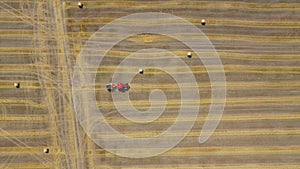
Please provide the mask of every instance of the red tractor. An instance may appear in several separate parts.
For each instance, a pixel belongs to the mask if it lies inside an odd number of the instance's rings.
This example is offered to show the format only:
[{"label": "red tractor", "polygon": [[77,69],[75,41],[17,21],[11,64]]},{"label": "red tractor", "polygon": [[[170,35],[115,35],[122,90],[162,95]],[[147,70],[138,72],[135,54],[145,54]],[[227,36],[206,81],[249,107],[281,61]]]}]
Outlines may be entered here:
[{"label": "red tractor", "polygon": [[106,84],[106,87],[109,92],[113,92],[118,88],[119,91],[121,92],[125,92],[129,90],[130,89],[130,85],[128,83],[124,84],[122,83],[118,83],[118,85],[116,85],[113,83],[108,83],[110,84]]},{"label": "red tractor", "polygon": [[120,92],[124,92],[129,91],[130,87],[130,86],[127,82],[126,84],[120,83],[118,83],[118,89]]}]

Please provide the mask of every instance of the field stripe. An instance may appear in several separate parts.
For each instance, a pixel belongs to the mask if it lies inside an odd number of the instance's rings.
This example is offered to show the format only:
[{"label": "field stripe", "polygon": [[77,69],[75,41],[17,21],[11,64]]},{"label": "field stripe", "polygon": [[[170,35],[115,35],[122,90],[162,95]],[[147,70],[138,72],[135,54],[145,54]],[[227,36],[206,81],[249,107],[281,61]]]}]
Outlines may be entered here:
[{"label": "field stripe", "polygon": [[[285,96],[283,97],[244,97],[226,98],[226,104],[241,104],[241,103],[245,104],[264,103],[283,103],[287,102],[291,103],[292,102],[299,103],[300,101],[300,96]],[[192,104],[190,105],[197,104],[211,104],[211,99],[192,100],[184,101],[180,100],[176,100],[172,99],[174,100],[167,100],[167,105],[181,105],[182,103],[187,104]],[[128,102],[126,101],[113,102],[109,101],[100,101],[102,102],[98,102],[99,106],[106,107],[111,107],[117,104],[121,106],[123,105],[124,106],[128,105]],[[132,101],[131,99],[131,104],[134,106],[150,106],[150,102],[148,100],[144,100]],[[214,100],[215,104],[219,103],[223,103],[223,100]]]},{"label": "field stripe", "polygon": [[[249,60],[296,60],[300,60],[300,54],[279,54],[281,55],[275,54],[250,54],[246,53],[232,52],[218,51],[217,53],[221,58],[224,57],[240,59]],[[23,50],[23,48],[18,48],[17,50],[9,49],[2,48],[5,52],[0,52],[0,54],[6,55],[6,57],[11,57],[8,55],[13,54],[20,54],[20,53],[29,55],[34,53],[36,49],[34,48],[27,48]],[[101,51],[97,51],[101,53],[106,53],[106,51],[110,58],[124,58],[131,54],[132,54],[132,52],[120,51],[119,50]],[[176,50],[178,51],[170,51],[179,57],[182,58],[186,58],[187,52],[189,51],[180,50]],[[204,55],[200,57],[207,57]],[[45,52],[41,54],[46,54]],[[1,47],[0,50],[1,51]]]},{"label": "field stripe", "polygon": [[[284,21],[286,22],[280,21],[274,22],[268,21],[248,20],[227,19],[225,18],[221,20],[220,19],[212,18],[208,18],[207,17],[206,22],[211,25],[231,26],[252,27],[257,27],[278,28],[296,28],[300,27],[300,22],[298,21]],[[102,18],[86,18],[82,19],[66,18],[67,21],[72,25],[95,25],[99,23],[106,24],[111,22],[115,20],[117,18],[112,18],[104,17]],[[188,21],[196,25],[200,25],[198,24],[201,23],[201,19],[197,18],[184,18]],[[79,34],[76,32],[69,32],[69,34]]]},{"label": "field stripe", "polygon": [[18,169],[51,169],[55,167],[51,164],[23,164],[25,163],[19,164],[14,164],[8,163],[10,164],[0,164],[0,169],[1,167],[5,168]]},{"label": "field stripe", "polygon": [[[267,73],[285,73],[300,74],[300,67],[284,66],[257,66],[237,65],[224,65],[224,71],[227,72],[246,72]],[[50,71],[51,67],[48,65],[39,65],[39,66],[32,64],[28,64],[20,66],[14,65],[16,64],[12,64],[10,65],[2,65],[0,68],[1,71],[13,71],[28,70],[32,70],[36,68],[37,67],[41,67],[46,71]],[[97,71],[97,73],[114,73],[117,68],[117,67],[113,66],[100,66],[99,68],[91,67],[89,68],[91,73],[95,71]],[[207,73],[205,66],[200,65],[202,66],[196,66],[190,67],[191,71],[194,73]],[[120,66],[119,68],[120,72],[125,73],[137,73],[137,71],[134,67],[130,67],[128,66],[124,67]],[[165,67],[165,69],[175,73],[187,73],[183,67]],[[146,71],[152,74],[164,74],[166,73],[159,70],[153,69],[149,69]],[[211,65],[211,70],[212,69],[214,68],[212,66],[216,66],[216,70],[213,70],[213,72],[218,72],[220,71],[217,65]]]},{"label": "field stripe", "polygon": [[257,59],[264,60],[288,60],[295,59],[300,60],[300,54],[296,55],[298,54],[293,55],[291,54],[274,55],[262,54],[248,54],[242,53],[224,52],[218,52],[218,55],[221,57],[226,57],[242,59],[252,60],[250,59],[257,60]]},{"label": "field stripe", "polygon": [[[47,131],[12,131],[14,132],[8,131],[4,131],[6,132],[0,132],[0,137],[21,137],[36,136],[48,136],[46,135],[50,136],[51,134],[51,132]],[[2,151],[2,150],[0,151],[1,153]]]},{"label": "field stripe", "polygon": [[[212,136],[227,136],[225,137],[234,136],[272,136],[277,135],[275,136],[284,135],[300,135],[300,129],[268,129],[248,130],[233,130],[223,129],[219,129],[215,131],[214,132]],[[123,134],[129,137],[139,138],[154,137],[158,136],[158,135],[162,134],[162,131],[146,131],[140,132],[142,131],[127,131],[129,132],[124,132]],[[120,135],[99,133],[93,132],[93,134],[96,138],[100,138],[111,139],[111,141],[118,139],[121,136],[118,136]],[[183,135],[182,131],[172,131],[172,133],[168,133],[167,137],[178,137]],[[191,131],[185,136],[188,137],[199,137],[200,135],[200,131]],[[201,133],[204,134],[206,133]]]},{"label": "field stripe", "polygon": [[[276,54],[253,54],[234,52],[228,52],[220,51],[216,53],[221,57],[227,57],[240,59],[253,60],[259,59],[262,60],[289,60],[291,59],[300,60],[300,54],[280,54],[282,55]],[[121,58],[123,59],[133,53],[131,52],[117,50],[115,50],[103,51],[99,50],[96,52],[109,55],[110,58]],[[183,50],[177,50],[175,51],[171,51],[172,53],[181,58],[186,58],[187,56],[187,52],[189,51]],[[201,57],[207,57],[210,55],[215,54],[213,53],[200,53],[202,54]],[[145,54],[142,56],[138,56],[144,58],[150,56],[154,55],[150,53],[151,54]],[[152,37],[151,36],[150,40],[145,40],[148,41],[152,41],[156,39]],[[148,37],[144,38],[147,39]]]},{"label": "field stripe", "polygon": [[211,40],[228,40],[232,41],[234,40],[239,41],[243,41],[260,42],[278,42],[291,43],[300,42],[300,37],[296,37],[278,36],[251,36],[247,35],[229,34],[206,34],[207,37]]},{"label": "field stripe", "polygon": [[[223,65],[224,71],[225,72],[245,72],[266,73],[280,73],[278,74],[284,73],[288,73],[299,74],[300,72],[300,67],[295,67],[271,66],[256,66],[236,65]],[[111,66],[101,66],[97,69],[97,73],[113,73],[116,71],[117,67]],[[120,67],[122,66],[118,67],[120,73],[137,73],[137,69],[126,66],[128,67]],[[198,66],[196,67],[189,67],[193,73],[207,73],[205,66]],[[176,73],[189,73],[183,70],[185,69],[178,67],[165,67],[165,70]],[[166,73],[159,70],[153,69],[151,69],[145,70],[151,74],[166,74]],[[217,64],[216,66],[216,70],[210,71],[211,72],[219,72],[223,70],[219,70]],[[95,71],[94,68],[91,68],[91,72]]]},{"label": "field stripe", "polygon": [[44,153],[43,150],[45,147],[0,147],[0,154],[13,153],[17,153],[15,154],[22,153],[37,153],[41,154]]},{"label": "field stripe", "polygon": [[[300,87],[300,82],[286,81],[275,82],[271,82],[251,81],[247,82],[241,81],[237,81],[239,82],[226,82],[226,86],[228,90],[233,89],[244,89],[263,88],[274,89],[278,88],[283,89],[283,88],[287,89],[289,88],[291,89]],[[142,89],[157,89],[157,88],[169,90],[178,88],[178,85],[173,83],[167,84],[169,83],[159,84],[152,83],[150,84],[142,84],[135,83],[131,84],[132,89],[133,88]],[[17,81],[22,84],[22,88],[31,89],[39,89],[41,88],[39,83],[32,81],[33,82],[27,81]],[[87,91],[91,90],[100,91],[106,91],[106,89],[100,84],[95,83],[95,88],[85,89],[81,89],[83,90],[87,90]],[[11,82],[0,82],[0,88],[15,88]],[[207,82],[199,82],[197,84],[199,88],[211,88],[211,83]],[[215,86],[222,86],[223,84],[214,83]],[[189,84],[186,84],[185,87],[190,87]],[[50,86],[46,88],[55,88]]]},{"label": "field stripe", "polygon": [[[176,7],[179,8],[216,8],[220,7],[221,8],[239,8],[257,10],[295,10],[298,8],[300,8],[300,4],[296,3],[279,3],[275,4],[269,3],[258,3],[236,2],[220,2],[222,1],[214,2],[208,2],[210,1],[203,2],[199,2],[173,1],[169,1],[157,3],[151,3],[151,6],[150,4],[146,2],[142,2],[128,1],[120,3],[116,2],[101,2],[92,1],[88,2],[82,2],[87,6],[89,6],[95,8],[105,7],[116,8],[136,8],[151,9],[156,8],[160,9],[161,6],[166,6],[170,8]],[[76,3],[67,2],[66,5],[66,9],[73,8],[78,8]]]},{"label": "field stripe", "polygon": [[[31,48],[27,47],[29,48],[19,47],[9,47],[11,48],[0,47],[0,53],[19,53],[17,54],[22,53],[28,54],[32,53],[30,54],[35,54],[38,49],[39,48]],[[45,52],[47,51],[42,51]]]},{"label": "field stripe", "polygon": [[[247,164],[241,165],[243,164],[228,165],[220,166],[216,165],[212,166],[208,165],[209,166],[202,166],[190,164],[176,164],[175,166],[172,164],[168,164],[170,165],[158,165],[157,167],[153,167],[153,165],[149,166],[147,165],[143,165],[143,167],[137,167],[133,166],[129,167],[122,167],[122,169],[145,169],[143,168],[152,169],[158,169],[156,168],[165,169],[178,169],[176,168],[185,169],[227,169],[269,169],[283,168],[286,169],[298,169],[300,168],[300,164],[296,165],[298,164],[276,164],[277,165],[271,164]],[[98,168],[102,168],[100,165]]]},{"label": "field stripe", "polygon": [[45,121],[49,119],[45,116],[0,116],[0,121],[30,121],[28,122],[35,121]]},{"label": "field stripe", "polygon": [[220,155],[222,154],[227,155],[236,154],[240,155],[247,154],[247,155],[252,154],[282,154],[286,153],[290,154],[292,153],[299,154],[300,150],[300,146],[285,146],[279,147],[281,146],[278,146],[274,147],[233,147],[203,148],[196,147],[190,148],[175,148],[169,151],[162,155],[169,156],[179,156],[184,154],[186,156],[190,156],[197,155],[195,156],[208,155],[216,155],[216,154]]},{"label": "field stripe", "polygon": [[[242,107],[249,106],[253,106],[253,104],[251,102],[248,104],[244,102],[239,102],[241,103],[230,104],[226,104],[226,107],[231,107],[231,108],[235,107],[239,107],[244,106]],[[257,102],[256,104],[255,102],[254,106],[261,106],[261,107],[265,106],[277,106],[279,105],[278,102]],[[298,102],[297,101],[293,102],[287,102],[289,101],[280,103],[281,106],[293,106],[294,108],[298,108],[299,106]],[[151,104],[143,106],[138,106],[138,108],[146,110],[149,109],[150,105]],[[167,108],[179,109],[179,105],[168,105]],[[108,106],[99,106],[99,104],[98,103],[99,108],[110,109],[110,111],[112,107]],[[200,106],[205,106],[209,107],[211,105],[207,103]],[[252,109],[251,109],[249,110],[254,110]]]},{"label": "field stripe", "polygon": [[[275,82],[271,82],[251,81],[247,82],[243,81],[233,82],[228,81],[230,82],[226,82],[226,87],[229,88],[265,88],[263,87],[272,88],[285,88],[300,87],[300,82],[286,81]],[[134,83],[130,85],[134,88],[145,89],[151,89],[160,88],[171,89],[178,88],[178,85],[176,84],[164,84],[134,84]],[[211,83],[205,82],[200,82],[196,84],[201,88],[209,88],[211,87]],[[224,84],[214,83],[215,86],[221,86]],[[189,87],[190,87],[188,83],[184,86]]]},{"label": "field stripe", "polygon": [[[300,42],[300,37],[295,36],[291,37],[285,36],[257,36],[251,35],[253,36],[241,34],[212,34],[206,33],[208,34],[204,34],[211,40],[216,40],[233,41],[237,41],[256,42],[269,42],[267,43],[275,42],[294,43]],[[81,36],[84,40],[91,37],[94,33],[95,32],[84,32],[84,36]],[[69,39],[78,39],[78,37],[71,34],[69,34]],[[180,36],[184,37],[188,36],[185,34],[176,34],[176,37],[180,37]],[[191,34],[191,39],[195,38],[195,34]],[[128,40],[136,38],[140,39],[142,37],[133,37]],[[106,37],[107,36],[111,35],[109,33],[105,33]],[[156,40],[161,40],[160,38],[156,38]],[[164,37],[161,39],[165,39],[168,37]],[[149,41],[152,42],[158,42],[156,41]]]},{"label": "field stripe", "polygon": [[[261,155],[278,154],[292,154],[296,155],[300,153],[300,147],[298,146],[278,146],[274,147],[192,147],[188,147],[174,148],[160,155],[162,158],[163,156],[170,157],[174,157],[174,156],[178,157],[185,156],[183,157],[195,156],[199,157],[204,156],[228,155],[258,155],[263,154]],[[143,153],[148,154],[146,153],[152,154],[152,153],[157,151],[157,149],[142,149]],[[106,157],[114,157],[116,156],[112,154],[107,152]],[[133,152],[128,149],[128,154],[132,153],[131,156],[134,156]],[[126,149],[122,149],[123,151],[125,150],[126,152]]]},{"label": "field stripe", "polygon": [[0,99],[0,104],[23,104],[38,108],[46,108],[45,104],[39,104],[35,102],[29,100],[13,99]]},{"label": "field stripe", "polygon": [[27,37],[25,38],[31,37],[31,39],[34,33],[33,31],[29,30],[2,30],[4,29],[0,30],[0,37]]},{"label": "field stripe", "polygon": [[[221,119],[221,121],[249,121],[268,120],[295,120],[300,119],[300,112],[298,113],[289,114],[287,113],[276,113],[260,114],[244,115],[246,114],[232,115],[228,115],[224,114]],[[134,124],[134,123],[124,118],[121,118],[115,117],[111,119],[105,119],[106,122],[110,124],[121,125]],[[150,123],[173,123],[175,122],[177,117],[161,117],[156,120]],[[198,116],[196,120],[192,118],[188,117],[184,117],[179,121],[181,122],[186,121],[186,122],[190,121],[201,122],[207,121],[210,119],[206,119],[206,116]],[[209,120],[218,120],[212,118]]]}]

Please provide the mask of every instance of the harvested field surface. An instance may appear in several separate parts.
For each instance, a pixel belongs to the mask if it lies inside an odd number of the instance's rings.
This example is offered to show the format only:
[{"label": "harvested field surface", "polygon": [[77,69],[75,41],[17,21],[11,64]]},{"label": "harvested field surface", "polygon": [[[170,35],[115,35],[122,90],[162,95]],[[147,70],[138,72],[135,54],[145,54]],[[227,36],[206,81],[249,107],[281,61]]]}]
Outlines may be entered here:
[{"label": "harvested field surface", "polygon": [[[229,168],[300,168],[300,2],[296,0],[270,0],[266,1],[254,0],[209,1],[177,0],[155,1],[123,0],[84,0],[82,9],[78,8],[77,0],[0,0],[0,168],[59,168],[63,169],[138,168]],[[87,119],[86,125],[92,128],[90,122],[102,123],[97,117],[91,120],[88,112],[76,112],[76,106],[88,111],[91,104],[88,99],[75,102],[74,91],[78,90],[74,85],[74,70],[95,32],[105,25],[123,16],[143,12],[159,12],[175,15],[192,23],[206,35],[213,45],[223,64],[227,87],[225,107],[222,117],[215,131],[206,142],[199,144],[199,137],[210,111],[210,107],[214,102],[212,98],[213,86],[206,66],[193,51],[193,58],[188,58],[186,54],[192,50],[179,40],[165,35],[146,33],[131,36],[118,42],[108,51],[98,50],[99,54],[107,52],[98,67],[87,66],[88,70],[95,75],[94,86],[88,86],[78,89],[87,93],[94,92],[97,108],[101,111],[106,122],[119,133],[132,138],[144,138],[157,137],[175,123],[180,111],[183,97],[179,86],[174,78],[166,71],[154,68],[144,68],[144,74],[139,74],[134,65],[127,67],[121,65],[126,58],[140,50],[158,48],[171,52],[190,68],[192,74],[195,78],[201,99],[190,100],[189,104],[196,104],[200,106],[198,116],[194,119],[186,115],[181,123],[194,123],[191,129],[183,139],[170,150],[149,158],[135,158],[123,157],[109,151],[91,138],[95,137],[122,144],[122,139],[108,132],[106,136],[101,133],[86,134],[86,129],[80,122],[79,113],[83,113]],[[148,123],[136,123],[124,117],[116,106],[128,107],[132,106],[139,112],[147,111],[152,106],[159,109],[160,104],[153,104],[148,100],[154,88],[164,92],[166,100],[164,110],[158,118]],[[125,101],[116,101],[105,85],[111,81],[119,68],[118,77],[136,73],[130,84],[130,90],[126,92],[129,96],[132,105]],[[188,73],[182,67],[175,65],[167,68],[184,80]],[[102,31],[102,36],[107,38],[108,45],[115,36]],[[156,150],[146,147],[137,151],[148,154]],[[130,155],[137,155],[136,150],[131,147],[125,149]],[[92,62],[98,59],[98,54],[85,56]],[[140,57],[145,58],[151,55],[160,58],[160,53],[148,53]],[[119,97],[125,94],[116,91],[114,96]],[[177,137],[178,133],[174,132],[169,139]],[[206,20],[205,26],[200,24],[202,19]],[[115,147],[117,153],[125,151]],[[141,25],[147,22],[141,19]],[[18,89],[13,83],[19,83]],[[189,82],[185,87],[190,89]],[[49,153],[43,152],[48,148]],[[178,36],[187,37],[183,34]]]}]

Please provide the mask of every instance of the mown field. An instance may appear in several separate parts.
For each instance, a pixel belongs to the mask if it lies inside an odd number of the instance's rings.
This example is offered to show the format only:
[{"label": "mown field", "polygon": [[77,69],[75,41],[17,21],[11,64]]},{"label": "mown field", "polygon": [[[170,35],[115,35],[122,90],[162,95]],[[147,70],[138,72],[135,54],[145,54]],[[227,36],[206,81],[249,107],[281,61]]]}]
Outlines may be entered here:
[{"label": "mown field", "polygon": [[[236,1],[109,1],[85,0],[83,9],[78,9],[77,1],[65,0],[0,0],[0,151],[0,168],[173,168],[300,168],[300,16],[300,3],[296,1],[276,1],[269,0],[264,2],[256,0]],[[151,90],[158,89],[164,91],[168,100],[162,116],[149,124],[136,124],[121,116],[115,107],[110,93],[106,91],[105,86],[111,79],[114,72],[125,57],[139,50],[149,48],[159,48],[173,52],[189,66],[198,83],[201,99],[193,101],[200,104],[200,111],[192,129],[184,139],[173,149],[154,157],[139,159],[120,157],[105,150],[93,142],[86,134],[76,118],[72,96],[72,82],[73,68],[88,39],[101,27],[117,18],[139,12],[161,12],[175,15],[185,19],[200,28],[213,44],[224,66],[227,86],[227,96],[225,109],[221,120],[214,134],[203,145],[198,142],[199,135],[208,114],[211,103],[211,84],[206,68],[198,57],[188,58],[185,54],[191,50],[180,42],[164,35],[147,34],[132,36],[115,45],[107,54],[98,68],[90,67],[97,71],[94,88],[98,106],[109,124],[118,131],[128,136],[141,138],[157,136],[174,123],[180,108],[180,92],[178,86],[172,77],[163,71],[155,69],[145,69],[145,75],[137,74],[131,82],[130,97],[132,105],[138,110],[145,111],[151,106],[148,99]],[[12,85],[18,81],[21,86],[17,89]],[[206,26],[200,25],[201,19],[206,19]],[[44,147],[50,149],[48,154],[43,152]],[[129,68],[122,73],[131,73]],[[186,122],[193,120],[187,117]],[[171,69],[180,70],[176,66]],[[151,150],[142,149],[146,152]]]}]

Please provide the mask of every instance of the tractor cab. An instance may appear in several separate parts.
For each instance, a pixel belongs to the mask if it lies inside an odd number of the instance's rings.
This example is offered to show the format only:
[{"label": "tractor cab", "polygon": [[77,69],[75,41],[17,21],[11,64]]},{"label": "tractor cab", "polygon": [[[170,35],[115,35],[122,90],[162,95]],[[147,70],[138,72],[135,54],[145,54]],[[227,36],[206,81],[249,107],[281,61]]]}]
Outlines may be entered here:
[{"label": "tractor cab", "polygon": [[116,91],[117,88],[119,92],[124,92],[129,91],[130,87],[129,83],[118,83],[118,85],[117,85],[113,83],[108,83],[107,85],[106,83],[106,88],[108,92],[112,92]]},{"label": "tractor cab", "polygon": [[127,82],[126,84],[120,83],[118,83],[118,89],[120,92],[124,92],[129,91],[130,87],[130,86]]}]

